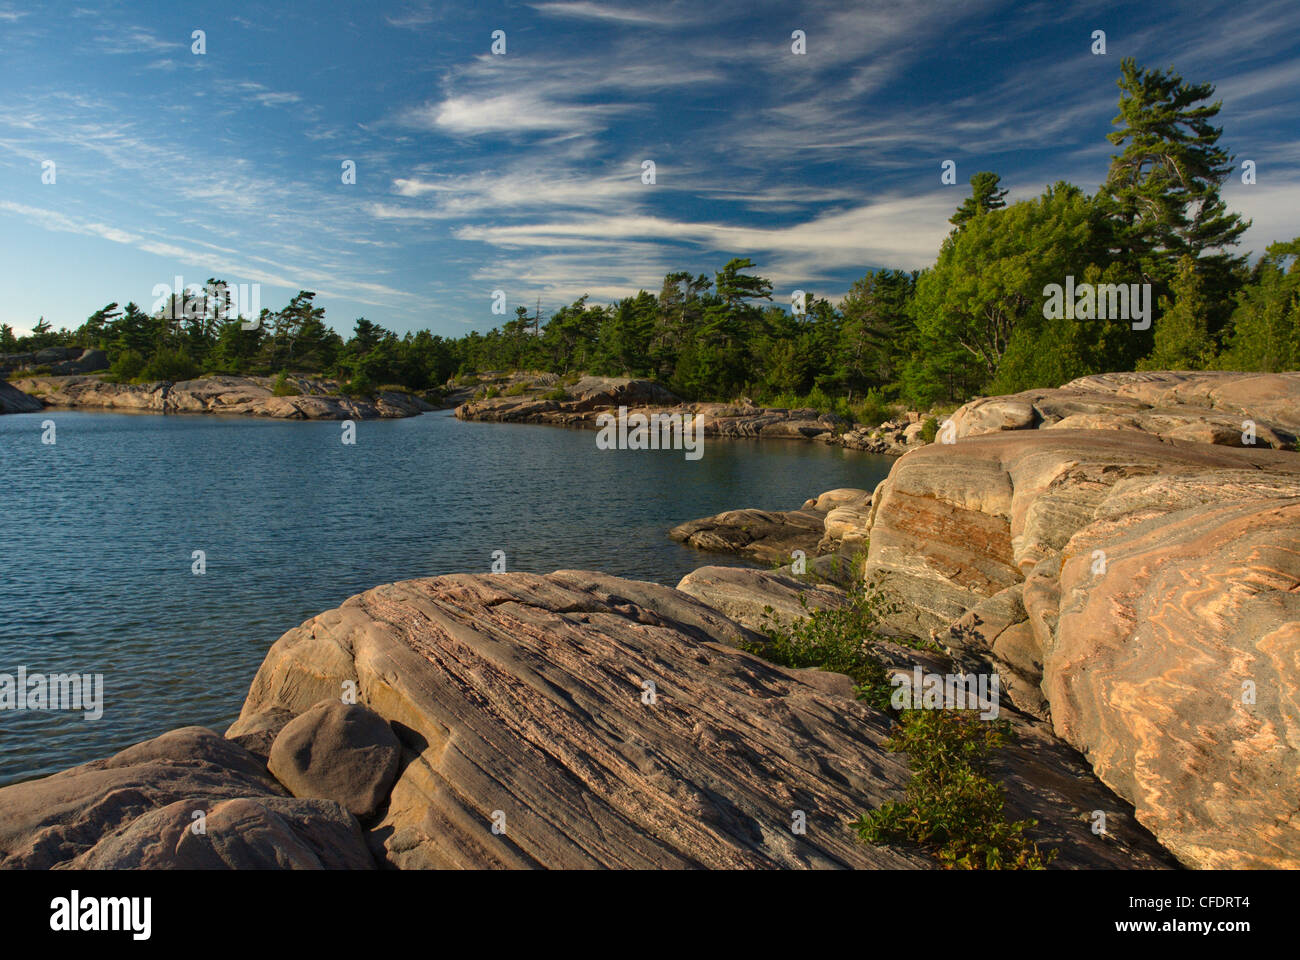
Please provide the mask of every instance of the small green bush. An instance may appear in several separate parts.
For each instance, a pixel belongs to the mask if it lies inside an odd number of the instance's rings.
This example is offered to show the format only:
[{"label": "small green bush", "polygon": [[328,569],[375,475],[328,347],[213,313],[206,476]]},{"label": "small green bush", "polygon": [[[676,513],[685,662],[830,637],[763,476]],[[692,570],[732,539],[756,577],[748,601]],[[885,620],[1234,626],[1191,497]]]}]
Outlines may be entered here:
[{"label": "small green bush", "polygon": [[340,383],[339,392],[345,396],[354,397],[370,396],[374,391],[374,384],[364,372],[359,372],[350,378]]},{"label": "small green bush", "polygon": [[125,350],[118,354],[112,362],[108,373],[104,378],[105,382],[116,383],[128,383],[141,375],[146,365],[145,358],[138,352],[131,350]]},{"label": "small green bush", "polygon": [[569,399],[569,395],[563,387],[559,386],[543,394],[541,398],[550,401],[564,401]]},{"label": "small green bush", "polygon": [[273,384],[272,391],[273,395],[278,397],[293,396],[301,395],[302,391],[294,384],[288,381],[286,373],[281,372],[276,378]]},{"label": "small green bush", "polygon": [[1037,825],[1037,820],[1007,821],[1004,812],[1005,795],[1002,786],[988,777],[987,757],[994,748],[1005,745],[1011,727],[1007,721],[985,721],[972,711],[946,710],[905,710],[887,748],[907,754],[913,773],[902,801],[890,801],[863,816],[854,824],[862,841],[877,844],[900,841],[917,843],[931,849],[948,869],[1042,869],[1058,855],[1056,849],[1043,853],[1025,834]]},{"label": "small green bush", "polygon": [[919,437],[926,444],[933,443],[937,435],[939,424],[936,417],[930,416],[923,422]]},{"label": "small green bush", "polygon": [[769,607],[765,607],[766,618],[772,622],[764,629],[768,640],[744,645],[746,650],[778,664],[794,668],[813,667],[849,675],[854,681],[858,697],[883,710],[888,710],[892,691],[885,668],[870,648],[882,603],[877,596],[867,594],[860,588],[854,588],[848,604],[838,609],[809,610],[806,597],[801,595],[800,601],[808,616],[786,624]]},{"label": "small green bush", "polygon": [[892,419],[895,413],[894,407],[888,402],[879,388],[871,388],[860,399],[852,404],[852,414],[851,419],[858,423],[870,426],[876,426],[888,420]]},{"label": "small green bush", "polygon": [[488,387],[484,393],[484,399],[492,399],[500,396],[500,388],[494,384]]},{"label": "small green bush", "polygon": [[510,386],[505,392],[505,396],[510,397],[515,397],[524,395],[532,385],[522,381]]},{"label": "small green bush", "polygon": [[201,368],[184,348],[163,347],[158,350],[134,379],[148,382],[159,381],[179,382],[196,378],[201,372]]}]

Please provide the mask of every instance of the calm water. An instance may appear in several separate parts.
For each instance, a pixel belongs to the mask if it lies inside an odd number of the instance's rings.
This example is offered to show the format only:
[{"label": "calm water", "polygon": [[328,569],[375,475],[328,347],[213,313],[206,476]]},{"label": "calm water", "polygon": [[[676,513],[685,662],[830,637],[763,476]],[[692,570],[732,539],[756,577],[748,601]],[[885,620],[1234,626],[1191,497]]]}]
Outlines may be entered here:
[{"label": "calm water", "polygon": [[[794,508],[809,496],[841,485],[871,489],[888,471],[892,459],[800,442],[707,440],[702,460],[686,462],[681,451],[598,451],[593,432],[534,426],[459,422],[448,413],[358,424],[356,446],[343,445],[338,422],[287,422],[240,418],[51,411],[0,417],[0,473],[6,488],[0,507],[0,671],[103,673],[104,716],[89,722],[78,713],[0,711],[0,784],[101,757],[177,726],[197,723],[221,731],[234,719],[267,648],[285,631],[375,584],[452,572],[490,572],[493,550],[503,550],[512,572],[585,568],[672,585],[695,566],[728,561],[667,540],[667,528],[682,521],[736,507]],[[57,444],[42,445],[40,423],[50,417],[57,423]],[[194,550],[206,551],[206,574],[191,573]]]}]

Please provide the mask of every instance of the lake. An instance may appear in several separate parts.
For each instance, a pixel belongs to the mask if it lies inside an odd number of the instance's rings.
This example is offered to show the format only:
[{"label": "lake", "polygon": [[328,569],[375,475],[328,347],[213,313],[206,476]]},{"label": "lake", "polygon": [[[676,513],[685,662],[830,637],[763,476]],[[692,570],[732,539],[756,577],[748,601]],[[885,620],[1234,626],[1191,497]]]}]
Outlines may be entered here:
[{"label": "lake", "polygon": [[[221,732],[233,721],[266,650],[284,631],[378,583],[455,572],[491,572],[494,551],[504,551],[507,570],[545,573],[560,568],[590,569],[673,585],[688,571],[711,562],[737,564],[735,557],[702,553],[667,540],[666,531],[679,522],[733,508],[791,509],[824,490],[845,486],[873,489],[894,460],[812,442],[707,439],[701,460],[687,461],[682,451],[597,450],[594,431],[458,421],[449,412],[356,424],[356,445],[343,445],[339,422],[47,410],[0,417],[0,474],[8,486],[0,510],[0,672],[103,674],[105,712],[97,721],[76,712],[0,710],[0,785],[98,758],[181,725],[200,724]],[[41,421],[55,420],[56,444],[41,443]],[[194,551],[204,551],[205,573],[194,574]]]}]

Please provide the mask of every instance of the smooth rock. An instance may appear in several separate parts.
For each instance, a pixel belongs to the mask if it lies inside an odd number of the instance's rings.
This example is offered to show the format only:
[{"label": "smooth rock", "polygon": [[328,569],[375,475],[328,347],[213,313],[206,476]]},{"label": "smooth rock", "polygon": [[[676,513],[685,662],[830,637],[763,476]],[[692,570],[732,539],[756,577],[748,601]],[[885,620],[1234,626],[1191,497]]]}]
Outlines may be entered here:
[{"label": "smooth rock", "polygon": [[320,701],[285,724],[275,739],[268,758],[268,769],[295,797],[317,797],[336,801],[356,817],[363,819],[372,815],[382,806],[396,777],[401,754],[401,745],[383,717],[361,704],[348,704],[336,698]]}]

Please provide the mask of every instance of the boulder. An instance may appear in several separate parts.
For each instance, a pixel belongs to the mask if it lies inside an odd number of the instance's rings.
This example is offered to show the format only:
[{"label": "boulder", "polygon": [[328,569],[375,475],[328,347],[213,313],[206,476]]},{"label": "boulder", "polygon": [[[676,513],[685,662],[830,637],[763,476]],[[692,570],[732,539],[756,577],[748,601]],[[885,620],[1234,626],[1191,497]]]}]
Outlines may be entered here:
[{"label": "boulder", "polygon": [[[355,819],[337,803],[325,800],[253,797],[222,800],[209,807],[206,800],[190,798],[142,815],[119,833],[109,836],[67,866],[78,869],[158,869],[213,870],[288,869],[307,870],[332,869],[370,870],[375,868]],[[201,832],[195,832],[195,811],[204,811]]]},{"label": "boulder", "polygon": [[766,563],[791,561],[795,550],[800,550],[807,556],[815,555],[825,531],[825,517],[815,510],[773,511],[741,508],[677,525],[668,532],[670,538],[701,550],[739,554]]},{"label": "boulder", "polygon": [[108,369],[110,364],[106,352],[98,349],[84,349],[78,355],[70,356],[66,359],[51,366],[51,373],[58,375],[89,373]]},{"label": "boulder", "polygon": [[385,800],[396,777],[402,748],[384,718],[363,705],[343,702],[336,698],[321,701],[286,723],[276,737],[269,753],[268,769],[296,797],[316,797],[334,800],[362,820],[375,813]]},{"label": "boulder", "polygon": [[238,719],[225,731],[225,738],[233,741],[264,762],[269,758],[271,747],[281,730],[294,717],[289,711],[281,709],[272,709],[262,713]]},{"label": "boulder", "polygon": [[[130,747],[113,756],[45,777],[0,788],[0,867],[14,869],[150,867],[269,867],[336,866],[363,867],[373,865],[354,819],[336,803],[290,799],[259,760],[238,745],[202,727],[185,727]],[[189,832],[198,811],[204,813],[206,834]]]},{"label": "boulder", "polygon": [[760,634],[773,624],[773,615],[786,624],[809,615],[810,611],[841,608],[847,601],[845,591],[831,585],[802,582],[794,577],[775,572],[722,566],[705,566],[685,575],[677,585],[677,589],[707,604],[748,629]]}]

